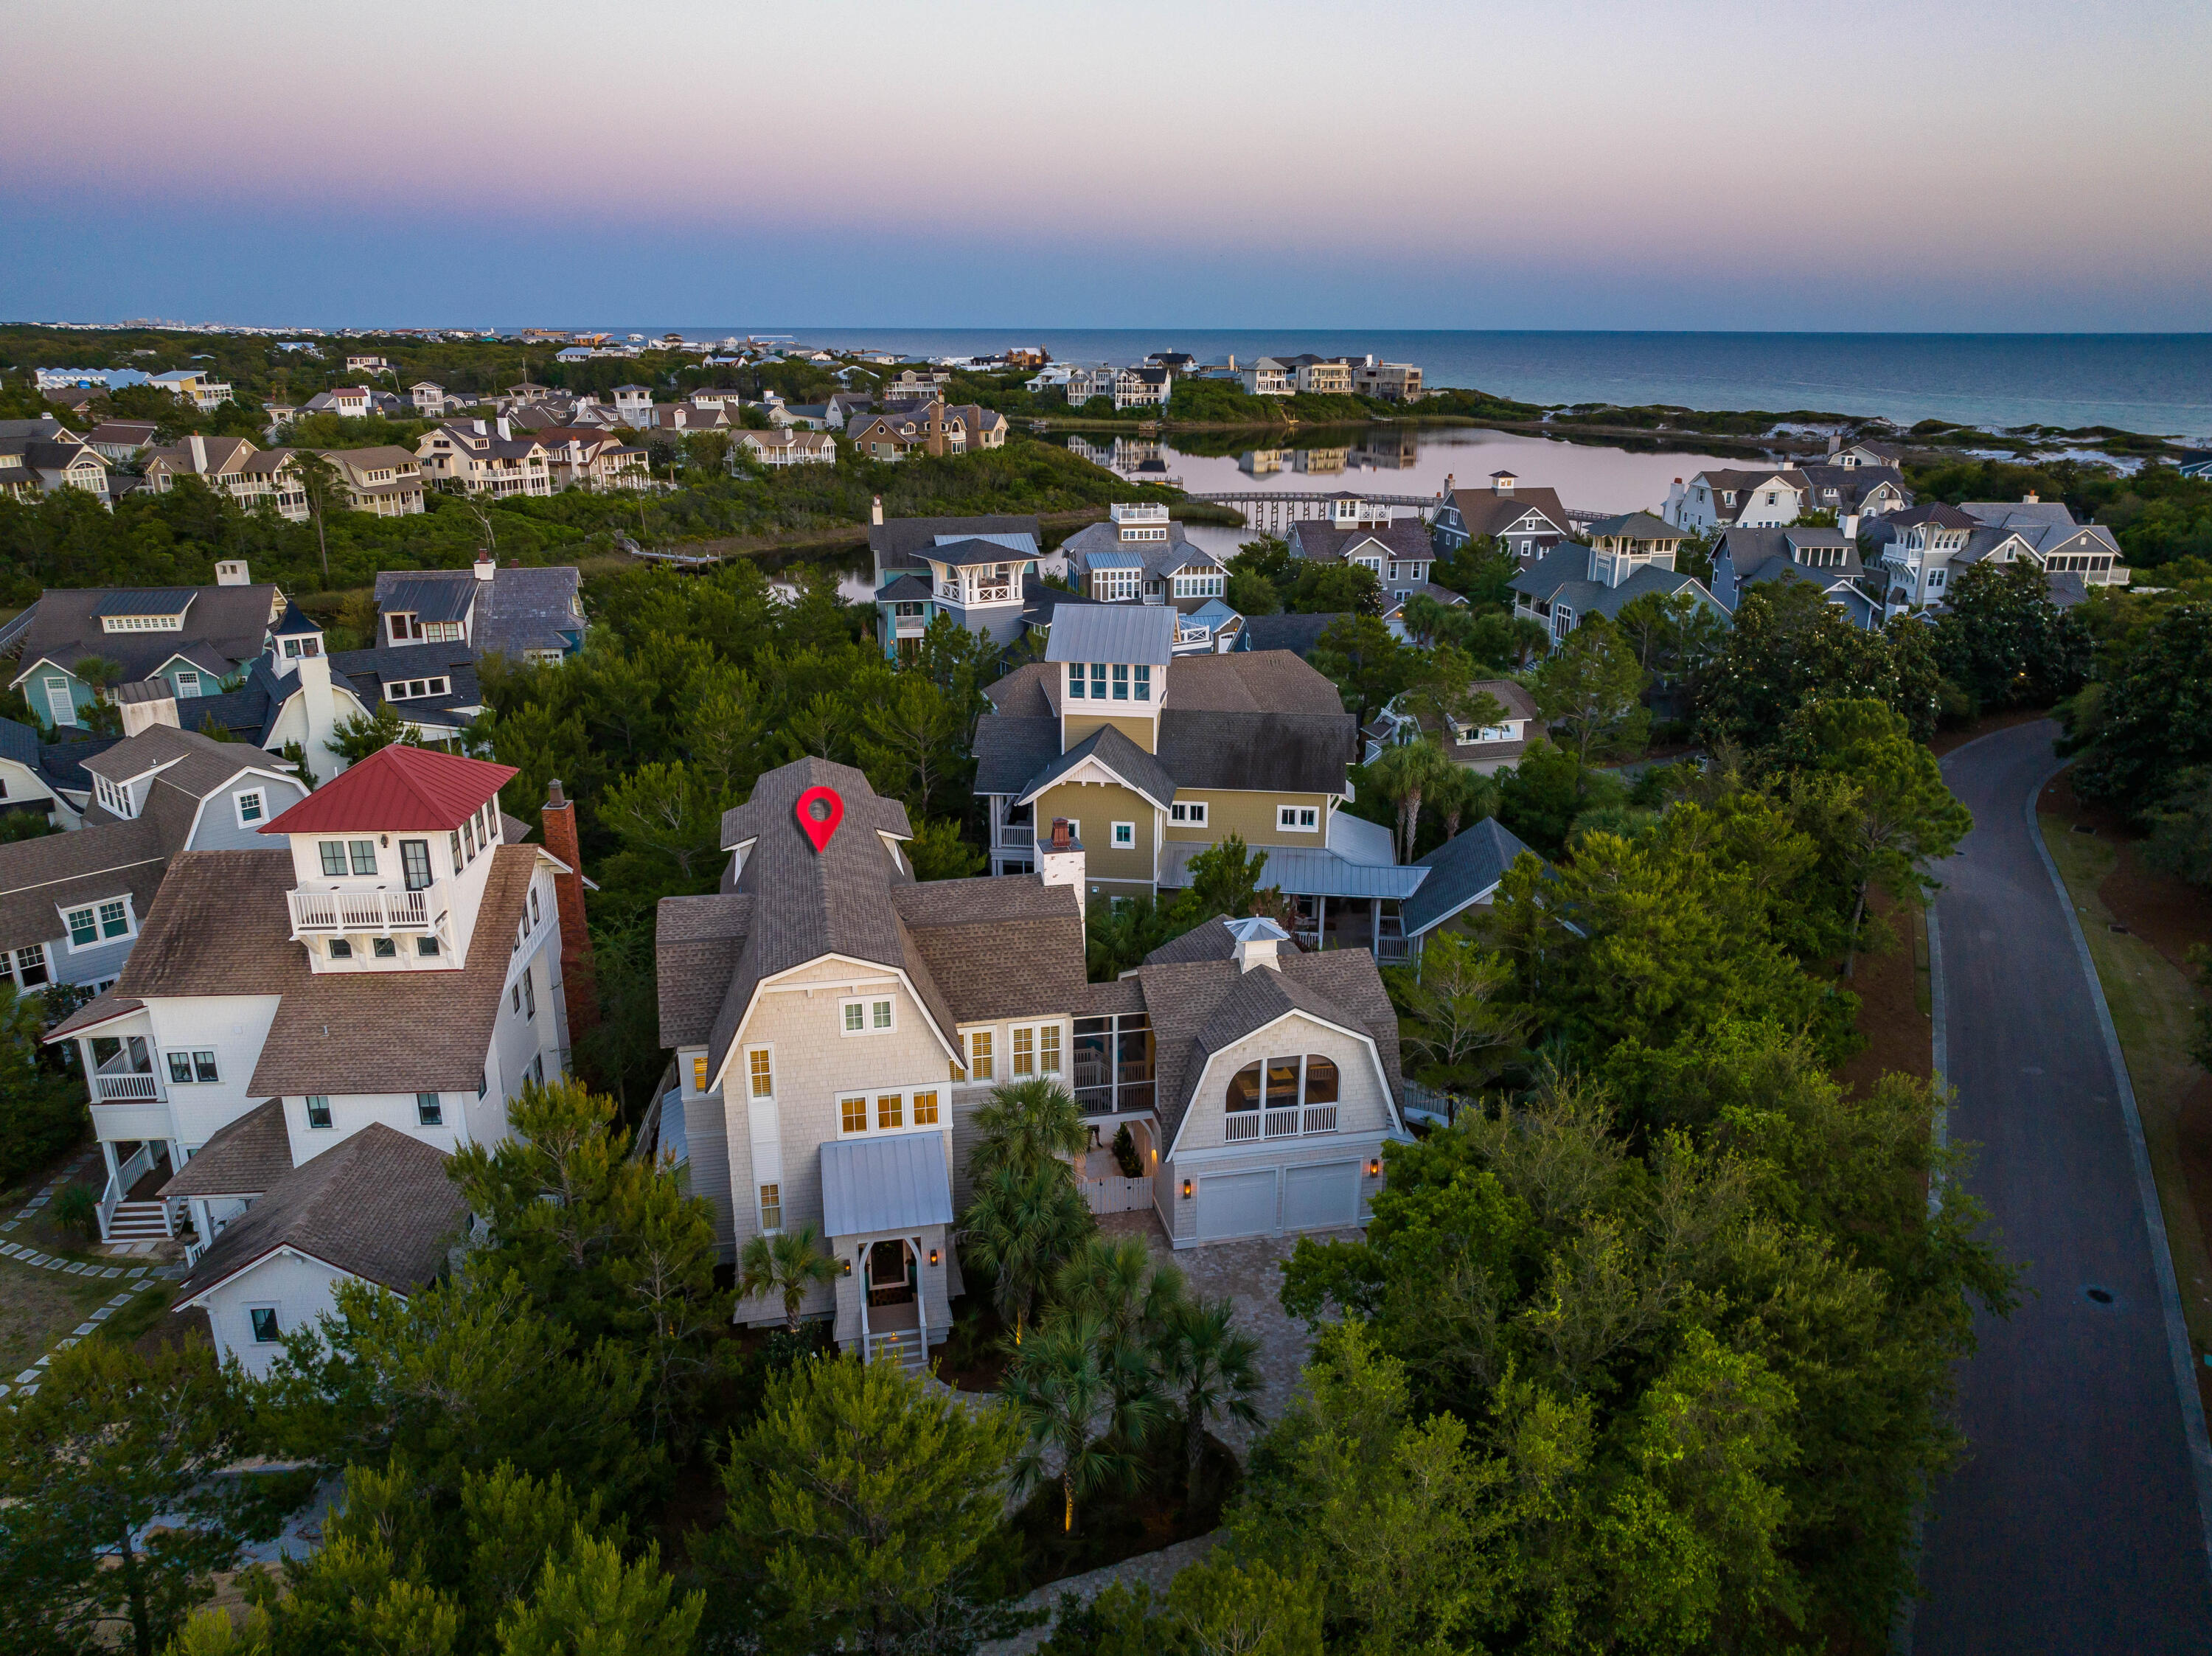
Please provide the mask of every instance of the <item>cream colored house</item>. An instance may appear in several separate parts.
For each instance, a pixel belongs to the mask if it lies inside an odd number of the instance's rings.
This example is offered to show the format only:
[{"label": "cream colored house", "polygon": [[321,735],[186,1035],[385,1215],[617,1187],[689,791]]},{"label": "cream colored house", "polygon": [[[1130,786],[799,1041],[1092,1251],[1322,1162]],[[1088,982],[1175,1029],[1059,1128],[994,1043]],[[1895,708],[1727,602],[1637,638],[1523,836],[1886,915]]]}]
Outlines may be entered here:
[{"label": "cream colored house", "polygon": [[[656,1106],[652,1148],[679,1160],[691,1192],[713,1205],[725,1258],[761,1234],[810,1227],[840,1268],[831,1284],[811,1290],[804,1314],[829,1321],[841,1347],[917,1365],[951,1327],[951,1300],[965,1290],[954,1247],[979,1110],[1000,1083],[1043,1078],[1066,1086],[1102,1144],[1128,1125],[1144,1173],[1124,1178],[1103,1153],[1085,1153],[1077,1175],[1095,1211],[1151,1210],[1176,1246],[1357,1225],[1379,1183],[1381,1144],[1401,1133],[1396,1023],[1371,955],[1358,949],[1297,955],[1269,922],[1210,923],[1115,983],[1085,981],[1081,901],[1084,855],[1066,833],[1040,847],[1041,871],[1020,877],[916,883],[903,850],[911,831],[903,807],[878,797],[858,770],[811,758],[767,773],[722,825],[730,867],[720,894],[663,900],[657,938],[662,1042],[675,1051],[677,1084]],[[781,1307],[763,1295],[739,1304],[739,1321],[774,1322]]]},{"label": "cream colored house", "polygon": [[176,444],[151,449],[147,456],[143,471],[149,486],[158,493],[167,493],[181,476],[192,476],[210,488],[249,510],[265,502],[289,521],[302,521],[309,515],[306,490],[290,450],[262,450],[246,439],[192,434]]},{"label": "cream colored house", "polygon": [[336,468],[343,482],[351,509],[381,516],[415,515],[425,511],[425,489],[416,458],[404,448],[386,445],[358,449],[317,451],[320,457]]}]

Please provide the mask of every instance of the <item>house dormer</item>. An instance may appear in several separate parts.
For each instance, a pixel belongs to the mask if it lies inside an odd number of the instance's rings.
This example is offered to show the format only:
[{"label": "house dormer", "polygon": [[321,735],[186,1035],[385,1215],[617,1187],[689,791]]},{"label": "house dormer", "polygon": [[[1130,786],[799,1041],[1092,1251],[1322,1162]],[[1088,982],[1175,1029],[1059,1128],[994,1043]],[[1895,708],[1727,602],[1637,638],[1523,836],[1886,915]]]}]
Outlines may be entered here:
[{"label": "house dormer", "polygon": [[186,616],[198,591],[195,587],[150,589],[122,589],[111,593],[94,610],[103,632],[110,634],[154,632],[182,632]]},{"label": "house dormer", "polygon": [[1491,481],[1493,493],[1499,494],[1512,494],[1517,485],[1517,476],[1509,470],[1502,470],[1491,474]]},{"label": "house dormer", "polygon": [[507,767],[430,749],[394,744],[356,764],[258,830],[287,841],[293,862],[293,886],[288,895],[294,941],[305,948],[314,972],[458,970],[465,963],[495,848],[505,838],[496,795],[515,772]]},{"label": "house dormer", "polygon": [[325,652],[323,629],[295,605],[289,604],[272,631],[270,662],[272,670],[280,676],[296,673],[301,659],[322,656]]},{"label": "house dormer", "polygon": [[1114,725],[1148,753],[1157,751],[1157,721],[1165,695],[1167,665],[1173,657],[1177,614],[1166,605],[1091,606],[1066,605],[1055,610],[1045,658],[1060,673],[1063,753],[1104,725]]},{"label": "house dormer", "polygon": [[[983,537],[943,537],[935,546],[922,549],[918,555],[930,566],[933,595],[938,601],[964,609],[1017,605],[1022,602],[1022,578],[1034,565],[1034,559],[1025,555],[1028,537],[1000,538]],[[1018,537],[1023,544],[1007,544]]]},{"label": "house dormer", "polygon": [[1391,512],[1388,506],[1374,503],[1348,493],[1337,494],[1329,502],[1329,525],[1339,530],[1370,529],[1389,525]]}]

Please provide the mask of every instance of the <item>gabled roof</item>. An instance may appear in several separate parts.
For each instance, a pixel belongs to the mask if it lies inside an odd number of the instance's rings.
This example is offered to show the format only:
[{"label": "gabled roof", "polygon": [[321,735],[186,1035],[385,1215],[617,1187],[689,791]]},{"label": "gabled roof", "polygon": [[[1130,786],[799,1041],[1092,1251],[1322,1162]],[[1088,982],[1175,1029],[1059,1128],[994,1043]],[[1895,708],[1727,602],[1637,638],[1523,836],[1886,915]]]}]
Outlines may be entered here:
[{"label": "gabled roof", "polygon": [[1164,810],[1175,799],[1176,780],[1152,755],[1147,754],[1118,728],[1109,725],[1102,727],[1048,764],[1026,783],[1018,804],[1031,800],[1067,775],[1094,761],[1158,808]]},{"label": "gabled roof", "polygon": [[[869,545],[883,567],[906,567],[922,561],[921,555],[945,537],[978,537],[986,535],[1026,534],[1033,549],[1041,546],[1042,531],[1037,517],[1000,514],[976,517],[893,519],[869,528]],[[1033,549],[1027,555],[1039,555]]]},{"label": "gabled roof", "polygon": [[[43,660],[71,671],[77,661],[91,655],[117,661],[125,682],[144,678],[174,654],[186,651],[204,665],[219,660],[224,672],[262,653],[280,593],[275,585],[267,583],[234,586],[211,585],[183,589],[49,589],[42,593],[23,631],[16,678],[27,676]],[[194,594],[179,630],[108,633],[100,625],[103,615],[178,614],[176,592]]]},{"label": "gabled roof", "polygon": [[227,1227],[202,1257],[178,1294],[178,1309],[203,1301],[203,1296],[282,1250],[291,1249],[352,1275],[403,1294],[414,1292],[436,1277],[466,1215],[466,1202],[447,1174],[445,1154],[380,1123],[374,1122],[289,1172]]},{"label": "gabled roof", "polygon": [[1910,528],[1923,524],[1947,529],[1971,530],[1981,526],[1979,520],[1957,507],[1944,502],[1935,501],[1912,507],[1887,517],[1887,524],[1897,528]]},{"label": "gabled roof", "polygon": [[1406,936],[1420,936],[1459,913],[1494,888],[1517,856],[1529,849],[1494,818],[1485,818],[1416,862],[1431,871],[1413,895],[1404,901],[1401,911]]},{"label": "gabled roof", "polygon": [[393,743],[352,766],[258,830],[264,834],[381,830],[418,832],[456,831],[518,773],[514,768],[428,749]]},{"label": "gabled roof", "polygon": [[[1555,490],[1547,487],[1517,487],[1511,491],[1454,489],[1451,494],[1470,538],[1480,539],[1498,533],[1533,511],[1551,525],[1551,531],[1562,535],[1571,534],[1571,524]],[[1492,473],[1492,477],[1515,476],[1511,473]]]},{"label": "gabled roof", "polygon": [[1589,537],[1609,537],[1679,542],[1686,537],[1684,531],[1647,512],[1638,511],[1600,520],[1588,525],[1583,533]]}]

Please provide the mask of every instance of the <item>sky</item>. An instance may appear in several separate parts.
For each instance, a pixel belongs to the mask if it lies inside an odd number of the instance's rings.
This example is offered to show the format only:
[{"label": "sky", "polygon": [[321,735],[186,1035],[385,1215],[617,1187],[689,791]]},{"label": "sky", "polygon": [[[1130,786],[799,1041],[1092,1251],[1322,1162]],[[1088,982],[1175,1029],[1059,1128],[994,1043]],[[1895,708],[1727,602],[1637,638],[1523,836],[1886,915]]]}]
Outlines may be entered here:
[{"label": "sky", "polygon": [[256,0],[106,0],[96,27],[14,27],[0,69],[0,319],[106,321],[144,316],[275,325],[1516,328],[2081,331],[2212,330],[2212,4],[2088,0],[1622,3],[960,3],[386,0],[373,8]]}]

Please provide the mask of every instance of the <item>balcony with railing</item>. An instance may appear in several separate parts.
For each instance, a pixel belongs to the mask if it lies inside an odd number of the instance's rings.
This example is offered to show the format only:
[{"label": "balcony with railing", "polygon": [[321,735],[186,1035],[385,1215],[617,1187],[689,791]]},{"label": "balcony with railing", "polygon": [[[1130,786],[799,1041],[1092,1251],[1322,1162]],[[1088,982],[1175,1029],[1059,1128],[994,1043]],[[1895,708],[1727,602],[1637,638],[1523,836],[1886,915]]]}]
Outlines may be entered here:
[{"label": "balcony with railing", "polygon": [[158,1102],[163,1100],[162,1091],[143,1040],[132,1040],[98,1066],[93,1076],[94,1099],[100,1102]]},{"label": "balcony with railing", "polygon": [[295,890],[288,893],[295,937],[336,935],[351,931],[388,933],[394,931],[424,932],[432,931],[447,910],[442,881],[426,889],[393,890],[382,887],[363,890]]},{"label": "balcony with railing", "polygon": [[1230,1143],[1254,1142],[1336,1132],[1338,1127],[1336,1103],[1328,1102],[1276,1108],[1232,1110],[1225,1117],[1225,1140]]}]

